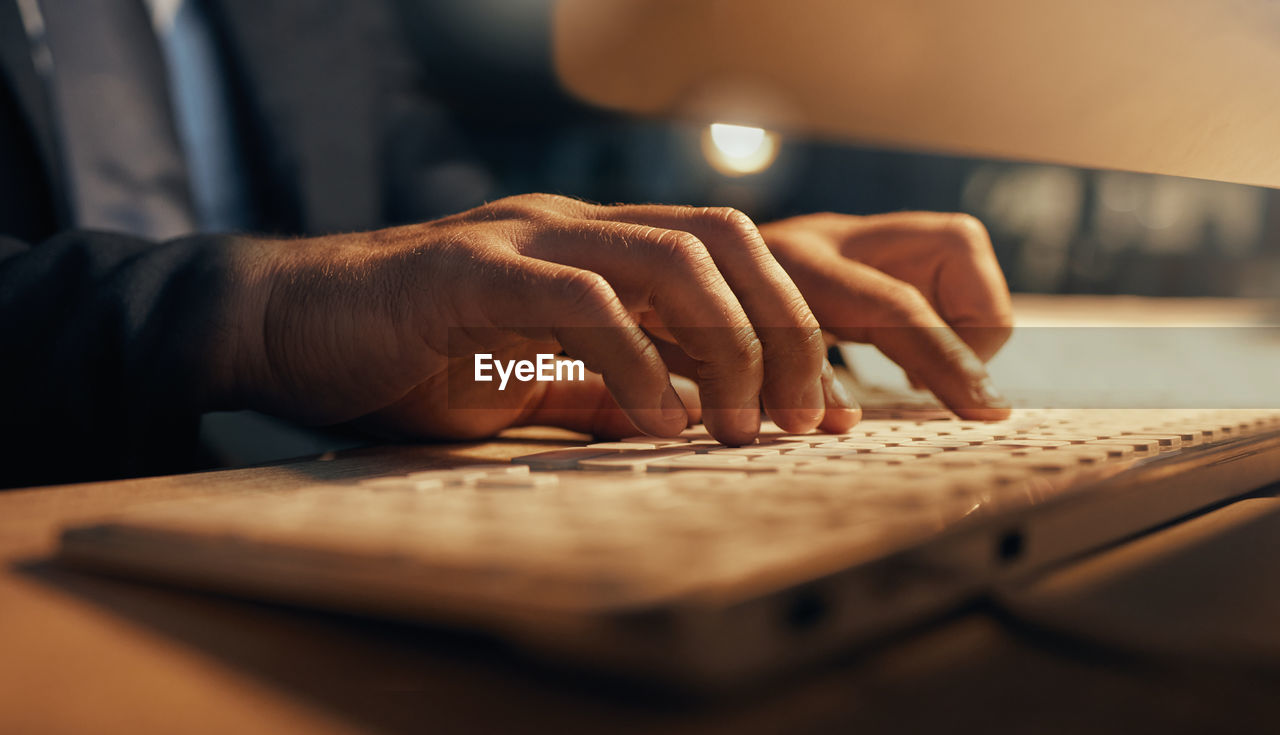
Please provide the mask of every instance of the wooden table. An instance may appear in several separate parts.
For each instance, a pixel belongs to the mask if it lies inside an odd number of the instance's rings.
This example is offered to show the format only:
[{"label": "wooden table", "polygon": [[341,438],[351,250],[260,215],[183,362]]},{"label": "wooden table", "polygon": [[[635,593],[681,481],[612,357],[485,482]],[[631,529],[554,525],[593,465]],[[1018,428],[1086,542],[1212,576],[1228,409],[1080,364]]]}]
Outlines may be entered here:
[{"label": "wooden table", "polygon": [[[648,732],[904,731],[1061,732],[1261,732],[1280,726],[1280,662],[1237,666],[1140,653],[1043,631],[1013,618],[996,605],[982,602],[872,647],[846,652],[821,668],[716,700],[693,701],[528,660],[493,642],[456,633],[307,612],[81,574],[49,563],[59,527],[139,503],[204,495],[261,491],[447,463],[489,461],[566,443],[562,432],[527,431],[487,444],[354,450],[334,457],[220,472],[0,492],[0,733],[278,733],[527,731]],[[1257,573],[1240,575],[1267,590],[1280,573],[1268,555],[1244,549],[1218,560],[1187,554],[1191,577],[1258,563]],[[1277,604],[1280,594],[1270,593],[1263,605]]]}]

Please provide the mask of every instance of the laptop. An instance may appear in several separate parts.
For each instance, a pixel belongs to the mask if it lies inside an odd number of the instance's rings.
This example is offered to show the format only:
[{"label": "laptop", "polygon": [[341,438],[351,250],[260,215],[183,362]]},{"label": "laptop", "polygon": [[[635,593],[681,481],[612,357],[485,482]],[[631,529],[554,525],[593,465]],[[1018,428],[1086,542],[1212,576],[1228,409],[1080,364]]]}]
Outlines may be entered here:
[{"label": "laptop", "polygon": [[[787,434],[767,424],[755,445],[723,448],[696,426],[674,441],[635,437],[517,454],[501,461],[142,506],[64,530],[58,555],[79,567],[277,602],[484,631],[562,662],[705,689],[723,688],[784,671],[947,612],[1021,575],[1031,574],[1280,481],[1280,406],[1247,371],[1234,377],[1227,367],[1268,364],[1277,348],[1269,330],[1179,326],[1144,342],[1096,325],[1073,355],[1044,363],[1044,334],[1024,322],[999,359],[1011,371],[1034,364],[1011,418],[991,423],[961,421],[906,385],[893,385],[866,350],[843,346],[831,356],[867,411],[865,420],[843,435]],[[1266,107],[1280,98],[1253,94],[1280,74],[1232,76],[1225,88],[1179,59],[1216,52],[1213,69],[1275,69],[1280,53],[1219,40],[1253,38],[1255,23],[1199,5],[1181,4],[1175,19],[1157,2],[1126,3],[1103,28],[1083,9],[1000,2],[949,4],[818,3],[800,8],[757,0],[730,4],[703,0],[655,5],[624,0],[566,0],[558,11],[557,64],[567,85],[588,100],[637,113],[701,116],[916,146],[1280,185],[1274,157],[1237,155],[1272,144]],[[1080,53],[1082,77],[1102,70],[1141,78],[1164,101],[1162,66],[1143,61],[1177,47],[1167,71],[1195,89],[1159,106],[1125,106],[1116,85],[1105,88],[1112,105],[1066,129],[1039,115],[1088,102],[1061,63],[1068,52]],[[1122,365],[1189,366],[1188,353],[1209,333],[1222,340],[1217,395],[1195,374],[1119,372]],[[981,103],[919,119],[928,100],[960,104],[950,80],[970,84]],[[1103,363],[1091,381],[1069,381],[1091,357],[1115,355],[1128,345],[1146,362]],[[1019,61],[1016,104],[999,96],[1001,83],[983,64]],[[1053,30],[1029,67],[1021,32],[1048,22]],[[866,44],[821,45],[835,29],[854,30],[885,51],[873,60]],[[1235,104],[1172,110],[1198,91]],[[1132,132],[1155,118],[1164,147]],[[835,75],[825,54],[848,55],[850,74]],[[1168,112],[1181,112],[1189,138],[1163,124]],[[939,48],[960,54],[946,64],[930,55]],[[869,67],[895,83],[879,89]],[[861,94],[858,111],[846,109],[852,90]],[[1263,3],[1239,3],[1254,13],[1270,13]],[[766,29],[777,44],[750,43]],[[985,62],[966,51],[996,49]]]}]

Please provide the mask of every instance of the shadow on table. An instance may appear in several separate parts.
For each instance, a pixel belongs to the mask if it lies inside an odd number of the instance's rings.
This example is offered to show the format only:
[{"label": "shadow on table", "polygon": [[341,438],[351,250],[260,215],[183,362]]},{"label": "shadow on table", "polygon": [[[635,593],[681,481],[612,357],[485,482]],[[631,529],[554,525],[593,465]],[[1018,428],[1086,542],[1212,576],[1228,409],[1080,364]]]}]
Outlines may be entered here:
[{"label": "shadow on table", "polygon": [[[458,631],[312,611],[85,573],[45,560],[24,562],[18,570],[25,576],[99,607],[152,632],[159,632],[347,720],[385,732],[457,731],[642,732],[660,731],[765,732],[789,729],[777,716],[762,712],[759,689],[711,699],[657,686],[558,667],[531,658],[492,638]],[[812,716],[790,702],[782,715],[802,723]],[[769,688],[774,700],[797,687],[797,682],[784,682]]]}]

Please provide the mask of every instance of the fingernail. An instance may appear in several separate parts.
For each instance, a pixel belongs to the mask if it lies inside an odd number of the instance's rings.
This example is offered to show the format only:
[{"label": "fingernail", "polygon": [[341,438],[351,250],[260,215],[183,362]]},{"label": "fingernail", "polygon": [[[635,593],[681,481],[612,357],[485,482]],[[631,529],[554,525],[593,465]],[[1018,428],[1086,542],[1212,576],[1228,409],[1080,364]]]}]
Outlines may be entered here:
[{"label": "fingernail", "polygon": [[986,377],[974,386],[975,394],[981,404],[994,407],[1006,407],[1010,405],[1007,399],[998,391],[989,377]]},{"label": "fingernail", "polygon": [[662,395],[660,408],[662,420],[666,423],[673,424],[679,422],[682,430],[687,425],[688,419],[687,412],[674,387],[669,384]]},{"label": "fingernail", "polygon": [[815,423],[821,419],[826,404],[825,397],[825,387],[821,375],[811,386],[800,399],[797,413],[803,415],[805,420]]},{"label": "fingernail", "polygon": [[835,403],[842,408],[851,409],[860,408],[860,405],[849,392],[839,377],[834,377],[831,383],[831,396]]}]

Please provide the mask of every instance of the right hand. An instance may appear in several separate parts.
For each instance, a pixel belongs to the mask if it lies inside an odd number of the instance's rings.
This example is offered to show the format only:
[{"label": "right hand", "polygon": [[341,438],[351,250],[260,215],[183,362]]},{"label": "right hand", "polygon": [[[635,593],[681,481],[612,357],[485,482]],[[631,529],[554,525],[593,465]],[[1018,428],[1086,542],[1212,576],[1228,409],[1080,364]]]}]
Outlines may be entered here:
[{"label": "right hand", "polygon": [[[785,431],[842,430],[857,422],[860,412],[832,390],[821,331],[798,289],[771,254],[751,220],[735,210],[660,206],[599,206],[549,194],[511,197],[442,220],[367,233],[298,240],[241,239],[234,247],[231,302],[217,383],[223,402],[322,425],[355,420],[377,431],[411,437],[475,438],[521,423],[553,423],[600,433],[627,433],[629,423],[648,434],[667,436],[679,433],[698,412],[713,437],[731,445],[751,441],[759,431],[760,404]],[[602,377],[585,383],[512,383],[500,394],[495,383],[472,383],[472,354],[485,351],[507,360],[562,350]],[[660,350],[670,351],[673,344],[691,360],[698,394],[679,398]]]},{"label": "right hand", "polygon": [[1009,416],[1008,404],[996,391],[983,364],[1005,344],[1012,332],[1013,320],[1010,294],[985,227],[975,218],[966,214],[908,211],[866,216],[824,213],[797,216],[760,227],[774,255],[798,285],[823,327],[837,339],[872,343],[905,370],[914,387],[930,389],[942,402],[964,419],[999,420]]}]

